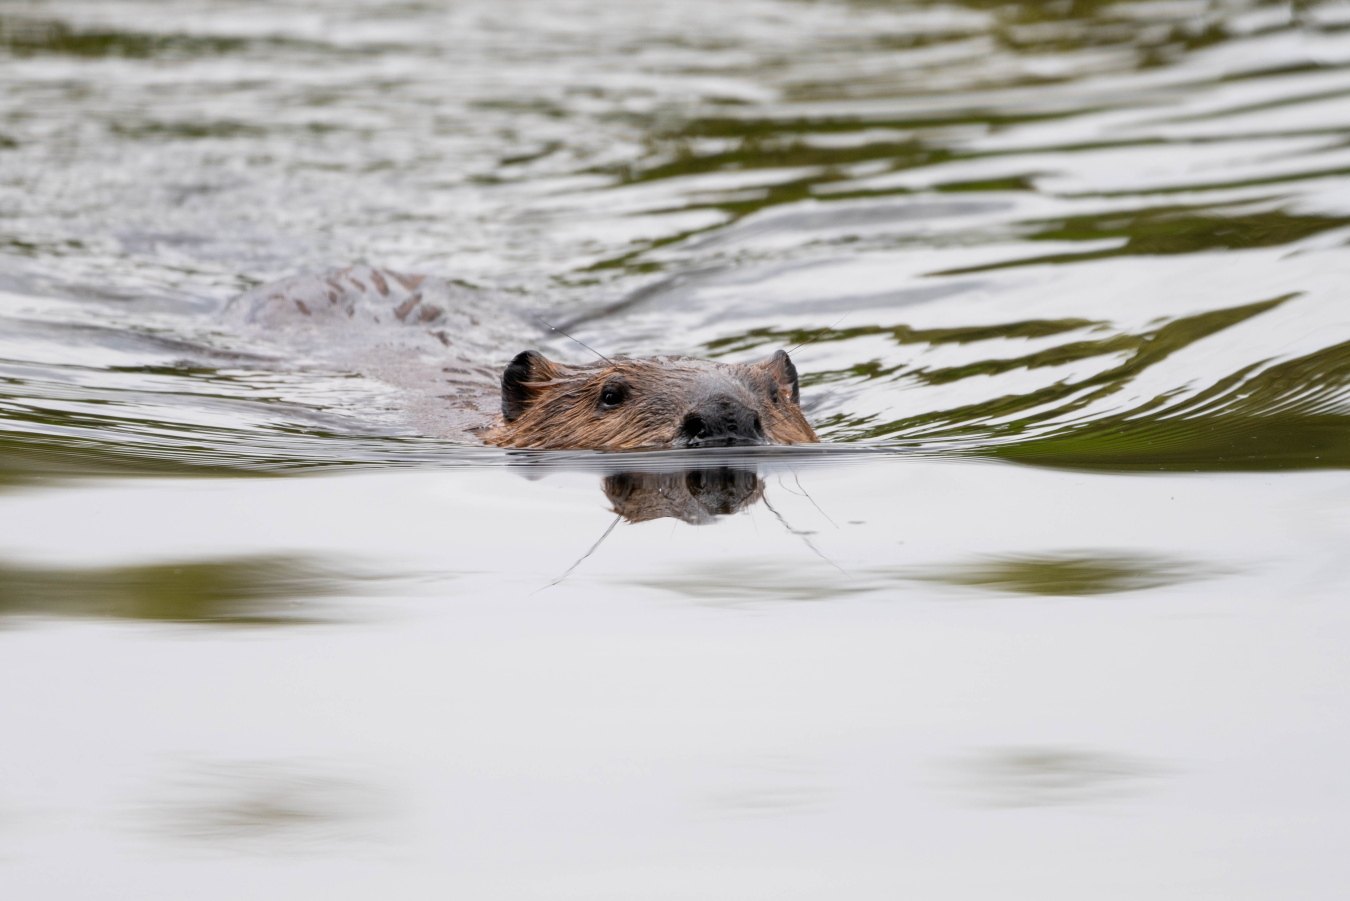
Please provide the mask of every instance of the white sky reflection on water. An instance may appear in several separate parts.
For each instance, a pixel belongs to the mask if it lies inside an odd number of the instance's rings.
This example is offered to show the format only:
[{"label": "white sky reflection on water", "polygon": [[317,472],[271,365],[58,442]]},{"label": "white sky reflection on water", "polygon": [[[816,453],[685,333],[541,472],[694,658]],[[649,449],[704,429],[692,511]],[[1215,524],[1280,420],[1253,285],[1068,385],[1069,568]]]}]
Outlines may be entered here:
[{"label": "white sky reflection on water", "polygon": [[[374,892],[420,897],[445,891],[527,898],[662,896],[813,897],[833,885],[858,898],[917,891],[950,898],[989,894],[1122,897],[1262,896],[1272,883],[1305,897],[1327,897],[1341,878],[1338,784],[1350,733],[1325,713],[1346,704],[1344,510],[1350,486],[1339,474],[1187,477],[1072,475],[1006,466],[886,461],[804,471],[800,484],[768,478],[767,499],[849,576],[813,557],[760,504],[704,528],[663,520],[621,527],[564,583],[539,591],[577,558],[610,520],[594,474],[555,474],[537,482],[493,470],[278,480],[125,482],[9,495],[0,540],[8,560],[68,567],[240,558],[278,551],[421,578],[303,604],[327,616],[320,625],[243,626],[10,617],[1,668],[10,692],[0,715],[24,726],[7,740],[8,803],[31,813],[8,835],[5,881],[25,897],[66,897],[110,889],[225,898],[260,889],[363,898]],[[184,756],[284,769],[301,781],[281,794],[295,808],[310,782],[358,772],[368,781],[344,791],[381,801],[364,832],[344,800],[337,823],[275,824],[201,848],[146,831],[146,797],[169,804],[163,818],[191,819],[181,788]],[[1148,561],[1150,552],[1190,579],[1168,578],[1143,590],[1031,594],[913,578],[918,569],[1040,554]],[[774,590],[766,571],[813,591]],[[216,822],[223,800],[191,822]]]}]

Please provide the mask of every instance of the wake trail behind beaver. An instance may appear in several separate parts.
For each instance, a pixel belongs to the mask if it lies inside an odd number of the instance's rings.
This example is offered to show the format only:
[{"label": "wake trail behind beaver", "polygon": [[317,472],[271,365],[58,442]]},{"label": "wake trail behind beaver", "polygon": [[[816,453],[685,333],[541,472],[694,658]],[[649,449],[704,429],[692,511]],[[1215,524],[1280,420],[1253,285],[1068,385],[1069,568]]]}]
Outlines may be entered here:
[{"label": "wake trail behind beaver", "polygon": [[229,302],[222,319],[276,346],[298,371],[312,365],[360,373],[398,387],[408,424],[422,435],[470,440],[473,433],[491,425],[500,407],[499,381],[505,358],[534,337],[523,318],[498,299],[438,277],[359,266],[303,274],[257,288]]}]

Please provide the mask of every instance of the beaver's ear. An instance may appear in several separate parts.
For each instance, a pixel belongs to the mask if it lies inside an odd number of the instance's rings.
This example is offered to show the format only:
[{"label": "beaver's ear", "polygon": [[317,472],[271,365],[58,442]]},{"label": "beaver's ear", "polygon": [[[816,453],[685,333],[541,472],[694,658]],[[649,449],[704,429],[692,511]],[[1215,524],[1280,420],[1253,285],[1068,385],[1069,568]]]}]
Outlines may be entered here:
[{"label": "beaver's ear", "polygon": [[501,409],[506,422],[514,421],[537,399],[541,392],[534,384],[551,381],[559,375],[559,367],[537,351],[527,350],[517,355],[505,369],[502,378],[502,390]]},{"label": "beaver's ear", "polygon": [[780,386],[790,386],[792,402],[796,404],[800,404],[799,382],[798,373],[787,352],[780,349],[773,354],[771,358],[760,365],[766,369]]}]

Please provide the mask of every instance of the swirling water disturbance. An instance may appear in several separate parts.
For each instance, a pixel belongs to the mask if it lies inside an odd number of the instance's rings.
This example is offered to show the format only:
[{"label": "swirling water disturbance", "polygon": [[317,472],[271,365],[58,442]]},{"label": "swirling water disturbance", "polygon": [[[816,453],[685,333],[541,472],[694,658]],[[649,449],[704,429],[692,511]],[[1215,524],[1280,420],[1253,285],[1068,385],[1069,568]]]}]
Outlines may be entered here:
[{"label": "swirling water disturbance", "polygon": [[[16,688],[0,708],[13,784],[0,784],[0,893],[66,898],[148,886],[167,896],[624,898],[1335,897],[1346,881],[1338,788],[1350,740],[1343,618],[1350,481],[1350,3],[1247,0],[729,0],[644,4],[615,0],[0,0],[0,676]],[[321,346],[239,329],[224,311],[231,297],[300,272],[353,264],[441,276],[485,303],[539,316],[605,355],[685,354],[743,363],[791,348],[820,448],[717,456],[512,453],[424,434],[399,385],[334,363]],[[229,803],[174,794],[184,758],[197,770],[277,773],[322,787],[330,772],[369,772],[382,800],[379,838],[326,852],[322,828],[296,857],[235,865],[270,842],[267,817],[245,818],[220,858],[179,856],[148,823],[206,822]],[[587,360],[588,351],[540,325],[525,338],[556,359]],[[788,799],[736,817],[710,816],[706,798]],[[1128,792],[1054,790],[1140,773]]]}]

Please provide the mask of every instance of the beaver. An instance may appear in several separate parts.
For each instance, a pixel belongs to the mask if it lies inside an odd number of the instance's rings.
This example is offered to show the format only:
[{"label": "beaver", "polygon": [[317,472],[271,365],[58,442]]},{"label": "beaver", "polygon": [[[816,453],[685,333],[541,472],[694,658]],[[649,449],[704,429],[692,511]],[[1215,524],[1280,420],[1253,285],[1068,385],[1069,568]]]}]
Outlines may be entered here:
[{"label": "beaver", "polygon": [[362,266],[304,274],[260,287],[233,299],[224,310],[226,320],[269,341],[285,343],[329,365],[369,375],[405,390],[409,419],[418,432],[444,437],[467,437],[509,448],[630,450],[641,448],[692,448],[813,443],[819,440],[801,411],[798,374],[788,354],[781,350],[758,364],[727,364],[673,355],[639,359],[620,357],[579,365],[556,362],[533,350],[520,351],[503,370],[498,369],[505,348],[525,344],[532,329],[527,320],[497,298],[445,279]]}]

